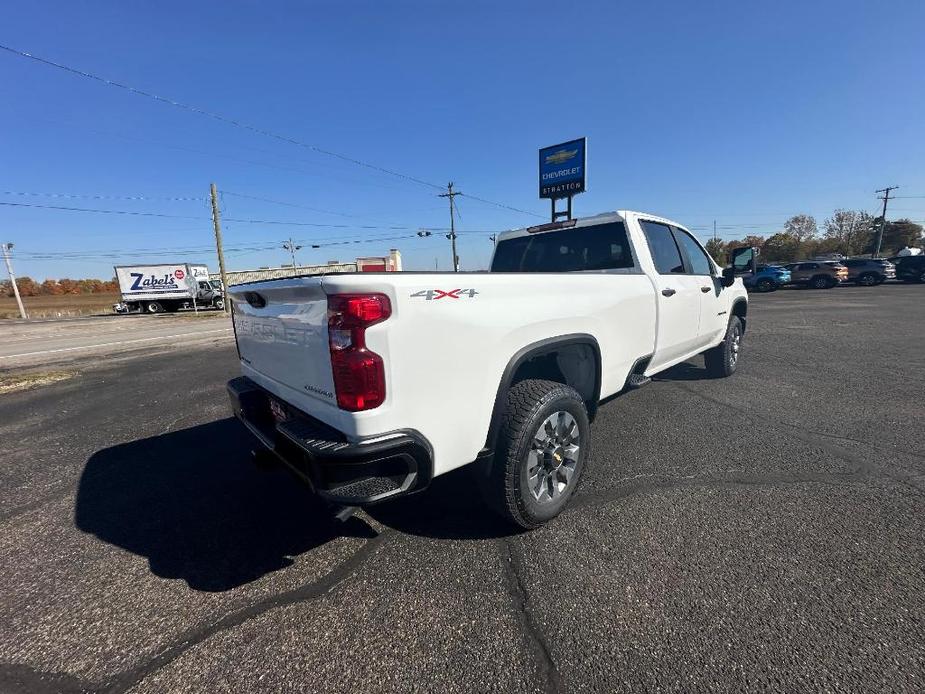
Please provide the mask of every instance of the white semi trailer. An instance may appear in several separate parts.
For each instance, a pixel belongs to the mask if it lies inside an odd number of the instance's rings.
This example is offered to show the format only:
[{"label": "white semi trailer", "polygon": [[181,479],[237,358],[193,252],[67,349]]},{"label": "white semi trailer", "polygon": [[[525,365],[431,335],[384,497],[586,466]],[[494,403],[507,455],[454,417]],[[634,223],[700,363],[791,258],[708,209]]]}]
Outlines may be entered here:
[{"label": "white semi trailer", "polygon": [[113,306],[115,313],[145,312],[153,314],[176,311],[182,308],[224,308],[224,294],[209,282],[208,266],[183,263],[131,266],[116,266],[114,270],[120,289],[122,301]]}]

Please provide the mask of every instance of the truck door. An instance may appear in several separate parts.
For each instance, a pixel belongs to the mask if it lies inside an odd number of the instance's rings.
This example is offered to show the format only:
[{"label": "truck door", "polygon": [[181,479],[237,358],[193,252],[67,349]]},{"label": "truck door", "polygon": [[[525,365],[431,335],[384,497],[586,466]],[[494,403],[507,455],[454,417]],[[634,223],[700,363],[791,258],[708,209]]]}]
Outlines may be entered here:
[{"label": "truck door", "polygon": [[640,224],[645,235],[655,268],[654,282],[656,286],[657,312],[656,343],[653,357],[648,368],[653,369],[684,357],[696,351],[700,339],[699,332],[702,278],[687,274],[684,259],[670,227],[662,223],[640,219]]},{"label": "truck door", "polygon": [[687,271],[690,276],[696,278],[699,286],[700,312],[699,328],[700,342],[699,347],[706,347],[719,341],[724,333],[729,319],[725,303],[721,297],[722,286],[714,271],[714,264],[701,246],[689,233],[682,229],[673,228],[676,240],[684,255]]}]

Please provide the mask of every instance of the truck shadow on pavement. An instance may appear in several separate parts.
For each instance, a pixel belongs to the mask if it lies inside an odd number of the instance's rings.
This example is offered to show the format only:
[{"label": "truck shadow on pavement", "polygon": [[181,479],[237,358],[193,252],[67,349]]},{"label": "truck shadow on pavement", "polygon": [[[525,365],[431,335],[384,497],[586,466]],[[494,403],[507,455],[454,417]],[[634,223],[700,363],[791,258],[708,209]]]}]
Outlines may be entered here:
[{"label": "truck shadow on pavement", "polygon": [[292,564],[292,558],[341,536],[372,537],[377,533],[358,517],[340,524],[312,494],[282,469],[260,470],[250,462],[251,437],[238,422],[230,418],[99,450],[88,461],[80,479],[75,509],[75,524],[79,529],[113,545],[148,558],[151,571],[159,577],[183,579],[192,589],[209,592],[230,590]]},{"label": "truck shadow on pavement", "polygon": [[522,531],[502,519],[487,507],[481,496],[476,471],[468,466],[464,466],[434,479],[425,491],[366,508],[366,513],[380,523],[405,534],[438,539],[487,539],[508,537]]},{"label": "truck shadow on pavement", "polygon": [[714,380],[715,378],[708,373],[705,367],[692,364],[689,362],[682,362],[652,377],[653,381],[685,381]]}]

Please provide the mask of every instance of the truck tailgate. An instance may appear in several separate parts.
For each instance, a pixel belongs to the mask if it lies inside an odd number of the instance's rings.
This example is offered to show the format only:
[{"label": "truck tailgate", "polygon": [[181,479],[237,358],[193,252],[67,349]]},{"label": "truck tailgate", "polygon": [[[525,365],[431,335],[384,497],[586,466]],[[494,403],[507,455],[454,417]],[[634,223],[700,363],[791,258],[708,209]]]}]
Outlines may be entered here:
[{"label": "truck tailgate", "polygon": [[261,385],[285,398],[292,394],[282,392],[284,388],[294,389],[302,395],[296,402],[305,402],[307,395],[331,405],[336,404],[328,341],[327,318],[327,298],[322,288],[320,277],[287,279],[233,286],[228,290],[234,305],[234,322],[240,356],[246,368],[245,374],[260,377]]}]

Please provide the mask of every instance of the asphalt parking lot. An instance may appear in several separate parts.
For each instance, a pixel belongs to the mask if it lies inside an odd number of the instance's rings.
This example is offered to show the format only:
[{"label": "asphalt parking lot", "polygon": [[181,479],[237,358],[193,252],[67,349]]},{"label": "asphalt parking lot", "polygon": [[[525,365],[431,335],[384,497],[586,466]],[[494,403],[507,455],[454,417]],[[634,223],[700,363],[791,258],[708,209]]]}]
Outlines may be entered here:
[{"label": "asphalt parking lot", "polygon": [[27,392],[0,395],[0,664],[0,692],[405,691],[444,692],[793,691],[912,692],[925,690],[925,349],[925,287],[891,284],[873,288],[785,291],[753,297],[742,365],[733,379],[706,380],[700,359],[674,368],[649,385],[606,403],[594,425],[594,462],[574,503],[560,518],[538,531],[513,535],[483,510],[464,470],[438,479],[427,493],[361,513],[344,523],[330,520],[312,498],[282,471],[255,469],[248,460],[249,436],[228,415],[223,383],[238,372],[234,346],[220,336],[184,348],[182,359],[163,349],[67,362],[74,378]]}]

